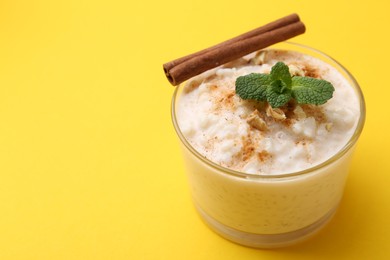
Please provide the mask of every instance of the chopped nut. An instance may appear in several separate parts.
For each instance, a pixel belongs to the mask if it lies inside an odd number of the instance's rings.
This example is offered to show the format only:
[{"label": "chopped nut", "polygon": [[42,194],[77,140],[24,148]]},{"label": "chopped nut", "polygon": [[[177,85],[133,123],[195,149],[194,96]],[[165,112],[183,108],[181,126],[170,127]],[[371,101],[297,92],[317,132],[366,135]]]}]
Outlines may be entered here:
[{"label": "chopped nut", "polygon": [[286,118],[286,116],[282,109],[276,108],[272,108],[269,104],[266,109],[266,112],[267,116],[272,117],[275,119],[280,120],[285,120]]},{"label": "chopped nut", "polygon": [[331,131],[331,130],[333,126],[333,124],[331,123],[327,123],[326,122],[325,127],[327,131]]},{"label": "chopped nut", "polygon": [[252,58],[250,62],[253,65],[260,65],[264,63],[265,61],[266,51],[260,51],[256,53],[255,57]]},{"label": "chopped nut", "polygon": [[302,107],[297,105],[295,109],[293,111],[296,116],[298,119],[302,119],[306,118],[306,114],[302,108]]},{"label": "chopped nut", "polygon": [[259,130],[261,131],[265,131],[267,130],[267,126],[265,122],[260,116],[261,116],[258,110],[257,109],[251,113],[247,119],[247,123],[254,128]]},{"label": "chopped nut", "polygon": [[292,64],[287,67],[289,67],[289,71],[292,76],[305,76],[305,73],[303,69],[293,64]]}]

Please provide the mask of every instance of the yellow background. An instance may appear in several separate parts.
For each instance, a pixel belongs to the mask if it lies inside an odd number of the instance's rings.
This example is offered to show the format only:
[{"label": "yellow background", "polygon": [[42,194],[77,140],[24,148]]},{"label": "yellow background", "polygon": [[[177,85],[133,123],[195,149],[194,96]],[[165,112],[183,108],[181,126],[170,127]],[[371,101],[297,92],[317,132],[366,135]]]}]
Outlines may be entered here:
[{"label": "yellow background", "polygon": [[[1,0],[0,5],[0,259],[300,259],[390,259],[390,168],[389,164],[390,130],[390,60],[389,45],[390,5],[384,1],[289,1],[214,1],[210,0],[170,1],[87,1],[81,0],[59,1],[39,1]],[[230,243],[211,232],[202,222],[192,206],[176,137],[170,119],[170,101],[174,89],[165,78],[162,69],[163,63],[206,47],[247,31],[296,11],[307,26],[307,32],[293,40],[322,50],[337,59],[355,75],[364,92],[368,109],[366,125],[355,154],[344,198],[336,217],[322,233],[309,242],[290,248],[275,250],[255,250]]]}]

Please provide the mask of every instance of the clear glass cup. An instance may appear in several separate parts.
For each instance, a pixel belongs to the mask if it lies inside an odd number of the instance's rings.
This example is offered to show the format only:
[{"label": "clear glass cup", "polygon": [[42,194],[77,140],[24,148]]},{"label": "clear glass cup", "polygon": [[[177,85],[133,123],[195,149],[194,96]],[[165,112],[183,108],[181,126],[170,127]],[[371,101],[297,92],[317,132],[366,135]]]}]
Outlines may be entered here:
[{"label": "clear glass cup", "polygon": [[365,119],[365,103],[360,87],[352,75],[339,63],[327,55],[315,49],[299,44],[284,42],[272,46],[271,48],[296,51],[316,57],[335,67],[349,82],[354,89],[360,103],[360,117],[354,133],[346,145],[326,161],[314,167],[301,171],[278,175],[258,175],[244,173],[225,168],[205,158],[190,145],[180,130],[176,116],[177,102],[183,89],[183,85],[177,87],[173,95],[172,108],[172,119],[177,134],[180,140],[191,192],[194,204],[200,215],[207,225],[218,234],[227,239],[242,245],[259,248],[271,248],[288,246],[307,239],[315,234],[325,226],[336,212],[342,197],[348,173],[352,155],[358,139],[362,131]]}]

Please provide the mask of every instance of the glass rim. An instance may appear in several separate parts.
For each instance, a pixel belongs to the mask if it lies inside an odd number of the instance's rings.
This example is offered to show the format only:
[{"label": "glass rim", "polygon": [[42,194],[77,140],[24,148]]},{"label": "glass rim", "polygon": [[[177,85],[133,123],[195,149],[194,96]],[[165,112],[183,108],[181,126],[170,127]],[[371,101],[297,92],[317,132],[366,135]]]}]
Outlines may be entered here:
[{"label": "glass rim", "polygon": [[[176,109],[175,107],[179,89],[181,88],[183,83],[178,86],[176,86],[173,95],[171,105],[171,118],[176,132],[181,142],[191,153],[204,163],[216,170],[229,175],[237,177],[255,179],[282,179],[297,176],[306,175],[331,164],[336,161],[349,151],[356,143],[363,129],[366,116],[366,109],[364,97],[360,86],[354,77],[345,67],[332,57],[314,48],[302,44],[291,42],[281,42],[274,45],[286,44],[292,46],[296,46],[317,53],[335,63],[339,68],[342,71],[347,75],[358,96],[360,108],[360,117],[353,134],[345,145],[336,153],[326,160],[314,166],[299,171],[289,172],[278,174],[251,173],[247,173],[231,169],[220,165],[210,160],[197,151],[187,140],[181,131],[177,121],[176,113]],[[271,46],[264,49],[271,49],[274,47]]]}]

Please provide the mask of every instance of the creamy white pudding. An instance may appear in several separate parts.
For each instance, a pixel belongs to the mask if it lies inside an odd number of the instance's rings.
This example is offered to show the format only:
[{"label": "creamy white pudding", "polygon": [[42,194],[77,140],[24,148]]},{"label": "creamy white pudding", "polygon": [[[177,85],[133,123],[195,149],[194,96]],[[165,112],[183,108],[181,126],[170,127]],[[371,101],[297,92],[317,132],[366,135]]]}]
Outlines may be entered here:
[{"label": "creamy white pudding", "polygon": [[[178,104],[177,120],[182,133],[191,145],[200,153],[208,159],[224,167],[247,173],[258,174],[277,174],[300,171],[314,166],[328,159],[344,146],[354,133],[360,114],[359,100],[349,82],[340,74],[338,70],[318,59],[304,54],[289,51],[267,50],[259,53],[253,58],[242,59],[232,63],[233,67],[221,67],[192,79],[185,85]],[[269,73],[273,65],[278,61],[282,61],[289,66],[290,73],[294,75],[307,76],[324,79],[332,83],[335,89],[334,95],[328,102],[321,106],[296,104],[292,102],[280,109],[273,109],[265,103],[254,101],[242,100],[235,92],[235,82],[237,77],[253,73]]]}]

